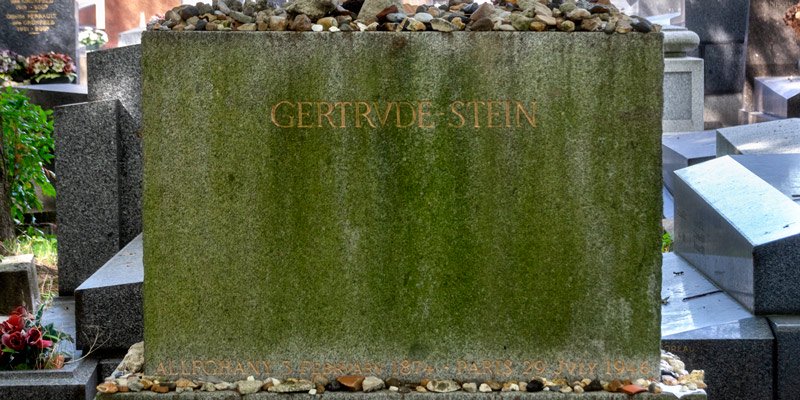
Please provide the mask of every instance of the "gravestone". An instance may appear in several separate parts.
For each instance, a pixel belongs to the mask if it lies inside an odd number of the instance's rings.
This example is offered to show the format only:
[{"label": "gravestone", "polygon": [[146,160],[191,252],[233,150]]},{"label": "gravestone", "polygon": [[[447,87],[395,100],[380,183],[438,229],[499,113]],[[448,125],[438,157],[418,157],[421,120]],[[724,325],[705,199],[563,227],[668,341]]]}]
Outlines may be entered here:
[{"label": "gravestone", "polygon": [[603,378],[658,376],[659,369],[661,193],[660,156],[663,56],[660,34],[606,35],[602,33],[363,33],[328,35],[269,33],[145,32],[142,43],[144,155],[144,329],[148,374],[216,377],[372,374],[404,380],[443,377],[458,379],[527,379],[534,375]]},{"label": "gravestone", "polygon": [[716,154],[719,157],[726,155],[747,154],[773,154],[800,153],[800,118],[793,118],[717,129]]},{"label": "gravestone", "polygon": [[755,77],[754,100],[755,111],[766,114],[778,118],[791,118],[800,117],[800,80],[790,76],[785,77]]},{"label": "gravestone", "polygon": [[39,302],[39,290],[33,254],[22,255],[5,257],[0,264],[0,315],[6,315],[19,306],[23,305],[29,310],[35,310]]},{"label": "gravestone", "polygon": [[664,184],[669,191],[673,192],[674,171],[715,158],[716,152],[716,132],[712,130],[707,131],[689,132],[676,134],[664,135],[662,139],[662,172]]},{"label": "gravestone", "polygon": [[675,222],[675,234],[674,251],[683,257],[749,310],[758,315],[800,313],[800,290],[797,284],[800,279],[796,266],[800,259],[800,205],[730,156],[726,156],[674,172],[678,179],[674,180]]},{"label": "gravestone", "polygon": [[665,65],[664,84],[664,105],[663,128],[664,132],[677,132],[702,130],[704,126],[703,60],[695,57],[688,57],[687,53],[696,49],[699,43],[699,35],[685,29],[676,27],[664,27],[664,61]]},{"label": "gravestone", "polygon": [[0,49],[8,49],[26,57],[32,55],[51,52],[67,54],[76,61],[77,30],[77,3],[72,0],[14,0],[3,2],[0,6]]}]

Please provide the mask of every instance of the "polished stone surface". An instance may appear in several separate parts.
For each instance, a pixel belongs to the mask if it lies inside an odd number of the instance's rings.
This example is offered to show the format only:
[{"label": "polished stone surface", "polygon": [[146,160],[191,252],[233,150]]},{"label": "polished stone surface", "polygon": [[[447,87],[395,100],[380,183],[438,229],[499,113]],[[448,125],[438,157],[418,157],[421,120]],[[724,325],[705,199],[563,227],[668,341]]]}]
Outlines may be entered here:
[{"label": "polished stone surface", "polygon": [[142,249],[141,235],[139,235],[86,280],[75,290],[76,312],[76,320],[78,331],[77,346],[87,352],[91,347],[96,353],[124,355],[131,345],[143,340],[142,293],[141,288],[143,280]]},{"label": "polished stone surface", "polygon": [[668,190],[672,191],[674,176],[674,171],[709,160],[715,158],[716,140],[716,135],[715,131],[700,131],[686,132],[674,134],[665,134],[662,138],[662,173],[664,184]]},{"label": "polished stone surface", "polygon": [[800,119],[795,118],[717,129],[717,145],[716,150],[717,156],[740,154],[767,154],[790,153],[800,153]]},{"label": "polished stone surface", "polygon": [[756,155],[736,155],[732,157],[735,161],[769,184],[789,198],[796,202],[800,202],[800,154],[758,154]]},{"label": "polished stone surface", "polygon": [[58,230],[58,252],[59,294],[72,295],[74,290],[119,250],[119,190],[118,155],[120,143],[118,132],[119,102],[114,99],[57,107],[54,116],[55,156],[58,175],[56,186],[58,195],[56,199]]},{"label": "polished stone surface", "polygon": [[674,196],[675,204],[675,252],[684,257],[724,290],[757,315],[768,313],[800,313],[800,271],[796,267],[800,262],[800,206],[769,184],[730,157],[722,157],[676,172]]},{"label": "polished stone surface", "polygon": [[800,354],[800,316],[796,315],[790,316],[776,316],[768,316],[768,318],[773,332],[775,336],[775,376],[777,400],[783,400],[796,399],[798,394],[798,387],[800,387],[800,357],[797,356]]},{"label": "polished stone surface", "polygon": [[754,80],[754,106],[756,111],[764,113],[781,118],[791,118],[800,117],[800,80],[796,77],[756,77]]},{"label": "polished stone surface", "polygon": [[[526,366],[542,365],[541,375],[581,374],[578,365],[618,360],[626,363],[626,372],[605,369],[600,377],[649,375],[657,371],[660,336],[660,271],[661,201],[660,156],[663,60],[661,36],[506,32],[408,33],[370,32],[336,35],[261,32],[245,35],[204,32],[145,32],[142,47],[145,183],[144,209],[145,327],[149,373],[202,374],[209,371],[236,376],[236,368],[180,369],[181,360],[256,360],[256,375],[266,374],[263,360],[276,377],[380,370],[403,379],[442,377],[465,379],[526,377]],[[518,114],[519,106],[530,107],[536,98],[535,121]],[[521,318],[521,310],[536,310],[533,318]]]},{"label": "polished stone surface", "polygon": [[0,49],[8,49],[26,57],[37,54],[52,52],[67,54],[77,62],[76,54],[77,38],[77,3],[72,0],[51,0],[47,1],[7,1],[0,3]]},{"label": "polished stone surface", "polygon": [[40,106],[45,109],[53,109],[58,106],[84,102],[88,101],[87,88],[85,85],[70,84],[39,84],[35,85],[26,85],[16,87],[25,91],[31,102]]}]

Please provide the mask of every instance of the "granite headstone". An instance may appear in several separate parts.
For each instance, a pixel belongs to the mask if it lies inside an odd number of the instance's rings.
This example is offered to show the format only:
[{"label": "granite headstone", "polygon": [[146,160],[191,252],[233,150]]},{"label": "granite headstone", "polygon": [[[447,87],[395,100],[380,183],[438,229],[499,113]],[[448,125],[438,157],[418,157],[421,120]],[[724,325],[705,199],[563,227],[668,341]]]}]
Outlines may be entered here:
[{"label": "granite headstone", "polygon": [[303,377],[355,373],[412,378],[492,379],[556,376],[640,377],[658,375],[660,332],[661,200],[660,155],[663,58],[661,34],[626,35],[502,32],[444,35],[437,33],[357,33],[349,35],[314,35],[261,32],[242,35],[207,32],[145,32],[142,45],[144,154],[144,314],[147,374],[232,377],[250,376]]},{"label": "granite headstone", "polygon": [[77,3],[73,0],[14,0],[0,3],[0,49],[9,49],[21,55],[26,56],[42,53],[53,52],[66,54],[76,60],[77,32]]}]

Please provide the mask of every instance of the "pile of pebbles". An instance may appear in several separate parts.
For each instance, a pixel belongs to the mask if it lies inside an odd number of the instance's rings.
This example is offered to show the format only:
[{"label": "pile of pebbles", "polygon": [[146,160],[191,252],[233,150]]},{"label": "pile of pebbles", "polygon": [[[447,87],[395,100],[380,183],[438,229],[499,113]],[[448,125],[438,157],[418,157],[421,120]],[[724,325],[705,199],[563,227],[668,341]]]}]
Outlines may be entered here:
[{"label": "pile of pebbles", "polygon": [[487,382],[457,382],[453,380],[432,380],[424,379],[418,382],[405,382],[392,378],[386,380],[373,376],[347,375],[330,380],[320,374],[311,380],[290,378],[283,381],[273,378],[259,380],[250,375],[247,379],[230,382],[210,377],[199,380],[182,378],[173,380],[166,377],[148,376],[141,372],[144,363],[143,342],[133,346],[113,375],[97,386],[97,392],[107,394],[149,391],[159,393],[204,391],[202,392],[235,391],[243,395],[260,392],[321,394],[327,391],[364,392],[374,392],[384,390],[400,393],[421,392],[446,393],[460,391],[472,393],[513,392],[541,392],[580,393],[601,391],[625,393],[631,395],[648,392],[653,393],[671,392],[679,395],[701,393],[705,386],[703,370],[687,372],[683,363],[674,354],[662,352],[661,360],[662,382],[643,379],[602,381],[598,379],[586,379],[571,381],[560,379],[533,378],[529,381]]},{"label": "pile of pebbles", "polygon": [[426,31],[452,32],[457,31],[575,31],[615,33],[623,34],[633,32],[658,32],[661,28],[641,17],[625,15],[607,0],[501,0],[498,4],[487,3],[479,4],[471,0],[449,0],[447,4],[411,6],[402,4],[397,0],[346,0],[340,4],[338,0],[292,0],[283,8],[274,6],[266,0],[246,0],[243,4],[238,0],[214,0],[211,5],[200,2],[195,5],[181,5],[167,11],[163,18],[155,18],[146,26],[149,31],[302,31],[330,32],[367,31],[413,32]]}]

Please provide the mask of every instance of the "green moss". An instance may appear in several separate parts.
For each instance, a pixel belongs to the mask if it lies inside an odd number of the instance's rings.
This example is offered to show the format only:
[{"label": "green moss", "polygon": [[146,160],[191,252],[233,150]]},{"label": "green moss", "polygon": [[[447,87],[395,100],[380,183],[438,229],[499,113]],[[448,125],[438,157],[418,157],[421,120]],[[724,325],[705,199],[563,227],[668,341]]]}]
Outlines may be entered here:
[{"label": "green moss", "polygon": [[[530,34],[354,34],[350,35],[270,34],[147,33],[144,42],[145,197],[145,332],[149,373],[170,360],[270,360],[275,376],[303,374],[280,367],[285,359],[296,368],[301,361],[376,363],[402,378],[429,375],[470,378],[532,375],[530,361],[545,361],[548,375],[558,375],[559,361],[614,362],[657,368],[659,342],[661,41],[658,35]],[[448,128],[444,118],[436,127],[319,129],[277,128],[270,120],[271,106],[281,101],[430,101],[433,110],[446,112],[453,101],[537,100],[536,127]],[[460,361],[500,361],[488,369],[454,371]],[[434,370],[398,371],[403,360],[431,363]],[[643,373],[612,371],[611,376],[637,376]],[[511,373],[505,374],[504,361],[511,362]]]}]

